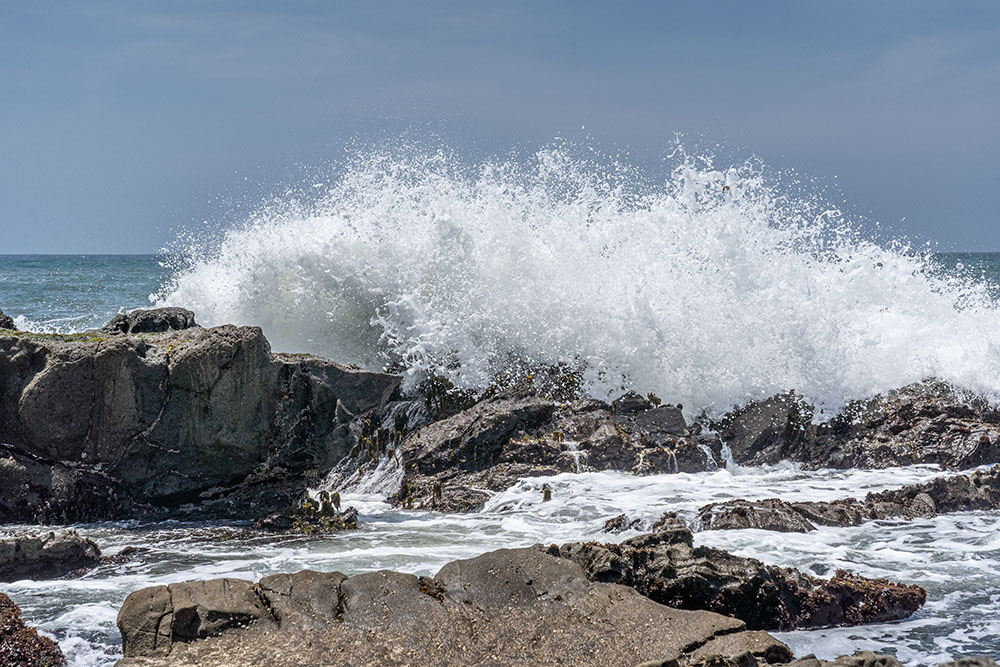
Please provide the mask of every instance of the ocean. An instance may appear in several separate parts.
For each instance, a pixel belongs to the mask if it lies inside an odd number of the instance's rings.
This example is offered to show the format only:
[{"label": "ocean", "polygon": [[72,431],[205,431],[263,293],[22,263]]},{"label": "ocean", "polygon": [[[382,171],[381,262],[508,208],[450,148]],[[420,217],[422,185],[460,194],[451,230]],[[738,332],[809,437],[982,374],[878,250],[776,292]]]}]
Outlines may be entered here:
[{"label": "ocean", "polygon": [[[831,412],[846,403],[932,376],[1000,400],[1000,253],[935,253],[903,243],[876,243],[815,197],[790,198],[749,165],[723,171],[684,161],[656,189],[630,189],[621,175],[544,150],[530,168],[490,163],[469,174],[442,159],[368,157],[331,183],[310,184],[301,192],[266,202],[244,222],[204,238],[184,238],[161,255],[0,256],[0,308],[24,330],[70,332],[100,327],[119,312],[158,305],[188,306],[202,325],[259,324],[277,351],[310,352],[375,369],[390,365],[414,380],[429,372],[445,374],[460,386],[477,387],[507,364],[564,363],[579,368],[590,394],[607,399],[629,388],[684,404],[688,416],[715,412],[793,388]],[[344,502],[359,508],[361,529],[329,537],[229,539],[227,528],[213,524],[112,522],[74,526],[110,553],[131,545],[142,551],[128,563],[105,565],[77,579],[0,584],[23,609],[26,620],[57,639],[73,665],[111,665],[122,656],[115,616],[127,593],[154,584],[228,576],[251,579],[308,568],[356,573],[384,568],[431,575],[445,562],[497,548],[556,542],[626,539],[638,531],[609,536],[600,530],[608,518],[624,513],[651,521],[668,509],[691,518],[699,505],[731,498],[837,499],[910,484],[945,474],[934,465],[867,471],[803,470],[794,464],[645,477],[589,472],[523,480],[477,513],[456,516],[396,509],[383,502],[393,479],[374,476],[343,490]],[[777,634],[798,653],[830,658],[864,648],[893,654],[909,665],[932,665],[964,654],[1000,654],[1000,514],[968,512],[909,521],[889,520],[798,535],[745,530],[695,533],[696,542],[827,577],[839,569],[925,586],[927,605],[903,622]],[[543,483],[554,489],[552,502],[541,503]]]}]

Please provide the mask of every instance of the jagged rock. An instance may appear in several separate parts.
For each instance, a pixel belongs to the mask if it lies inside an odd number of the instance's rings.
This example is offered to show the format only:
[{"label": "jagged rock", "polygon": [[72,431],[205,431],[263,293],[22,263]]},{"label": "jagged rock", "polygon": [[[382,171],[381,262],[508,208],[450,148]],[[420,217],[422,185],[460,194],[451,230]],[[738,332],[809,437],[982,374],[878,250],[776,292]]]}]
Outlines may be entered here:
[{"label": "jagged rock", "polygon": [[156,508],[202,507],[211,515],[252,518],[286,508],[351,450],[357,438],[351,424],[357,416],[380,410],[397,394],[400,376],[355,370],[311,356],[274,355],[259,328],[226,326],[208,329],[196,328],[140,335],[76,336],[0,333],[0,429],[5,447],[0,452],[0,491],[0,522],[28,522],[93,520],[135,515],[139,504]]},{"label": "jagged rock", "polygon": [[47,579],[60,577],[96,567],[102,562],[101,551],[94,542],[81,536],[74,530],[66,530],[41,534],[20,532],[9,534],[0,534],[0,582],[8,582],[23,579]]},{"label": "jagged rock", "polygon": [[956,660],[945,663],[941,663],[938,667],[997,667],[997,663],[991,658],[984,656],[969,656],[960,658]]},{"label": "jagged rock", "polygon": [[13,331],[17,331],[13,318],[4,314],[2,310],[0,310],[0,329],[5,329]]},{"label": "jagged rock", "polygon": [[606,521],[603,528],[603,532],[614,533],[621,533],[626,531],[640,528],[641,524],[641,519],[637,518],[630,519],[623,513]]},{"label": "jagged rock", "polygon": [[711,424],[731,449],[734,460],[740,464],[757,465],[785,460],[797,461],[810,468],[879,468],[920,463],[933,463],[952,469],[963,469],[1000,462],[1000,413],[982,399],[964,395],[941,382],[925,382],[911,385],[868,400],[851,403],[829,421],[796,394],[784,394],[740,408]]},{"label": "jagged rock", "polygon": [[681,609],[703,609],[731,615],[745,621],[751,630],[783,630],[831,625],[853,625],[902,619],[914,613],[926,600],[926,592],[923,588],[858,577],[840,570],[831,580],[822,580],[791,569],[766,565],[754,559],[739,557],[720,550],[692,546],[692,535],[678,519],[665,521],[660,532],[637,536],[619,544],[574,543],[548,547],[547,552],[579,563],[591,580],[628,585],[657,602]]},{"label": "jagged rock", "polygon": [[807,532],[815,529],[815,524],[833,526],[855,526],[874,519],[929,517],[941,513],[965,511],[994,510],[1000,508],[1000,465],[970,474],[940,478],[898,489],[868,494],[864,500],[845,499],[829,502],[788,502],[777,499],[770,499],[754,501],[736,500],[706,505],[698,511],[698,525],[704,530],[754,528],[787,532]]},{"label": "jagged rock", "polygon": [[339,573],[303,572],[266,577],[257,584],[232,579],[176,584],[141,590],[127,597],[117,618],[125,646],[121,667],[210,664],[220,666],[330,664],[439,665],[493,664],[497,665],[630,664],[652,661],[663,664],[687,663],[697,649],[712,643],[719,656],[740,656],[756,652],[784,654],[778,641],[761,633],[744,632],[742,621],[709,612],[676,610],[658,604],[626,587],[588,581],[578,565],[531,548],[497,551],[445,565],[433,579],[381,570],[348,578]]},{"label": "jagged rock", "polygon": [[189,329],[197,326],[193,312],[182,308],[170,307],[147,310],[135,310],[125,314],[116,315],[102,330],[111,333],[128,333],[132,334],[145,333],[155,333],[168,331]]},{"label": "jagged rock", "polygon": [[502,394],[482,401],[446,419],[427,425],[408,436],[397,451],[404,471],[401,488],[392,500],[400,505],[456,512],[479,510],[489,497],[489,491],[504,491],[522,478],[588,470],[623,470],[641,474],[681,472],[699,472],[718,465],[712,449],[689,433],[679,407],[653,405],[648,399],[628,394],[611,406],[595,399],[560,403],[522,391],[515,394]]},{"label": "jagged rock", "polygon": [[66,664],[66,660],[57,643],[47,637],[39,635],[35,629],[26,626],[22,620],[20,608],[6,595],[0,593],[0,663],[6,667],[58,667]]}]

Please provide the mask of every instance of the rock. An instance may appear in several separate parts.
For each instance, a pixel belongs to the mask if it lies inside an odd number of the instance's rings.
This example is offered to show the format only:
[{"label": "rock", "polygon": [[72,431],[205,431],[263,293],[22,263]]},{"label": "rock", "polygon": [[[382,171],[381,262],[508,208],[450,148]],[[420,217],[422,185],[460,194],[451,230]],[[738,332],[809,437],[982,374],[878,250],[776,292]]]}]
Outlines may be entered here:
[{"label": "rock", "polygon": [[741,408],[710,424],[729,446],[736,464],[757,465],[785,460],[799,461],[809,468],[880,468],[921,463],[934,463],[950,469],[963,469],[1000,462],[1000,413],[983,399],[962,394],[944,383],[930,381],[911,385],[865,401],[853,402],[829,420],[796,394],[782,394]]},{"label": "rock", "polygon": [[750,528],[786,532],[807,532],[815,529],[815,526],[786,503],[778,499],[768,499],[752,502],[737,500],[710,504],[700,509],[698,516],[700,528],[707,530],[742,529]]},{"label": "rock", "polygon": [[0,522],[80,521],[134,516],[141,511],[200,509],[212,517],[253,518],[283,509],[297,501],[307,486],[314,485],[357,444],[357,420],[380,411],[397,395],[400,376],[355,370],[311,356],[272,354],[260,328],[225,326],[136,335],[76,335],[0,334],[0,430],[4,442],[0,456]]},{"label": "rock", "polygon": [[878,654],[868,651],[860,651],[851,656],[841,655],[833,661],[819,660],[812,654],[788,663],[788,667],[904,667],[894,656]]},{"label": "rock", "polygon": [[73,529],[42,534],[18,532],[9,534],[0,535],[0,582],[8,582],[24,579],[48,579],[62,577],[95,567],[103,562],[100,550],[94,542],[81,536]]},{"label": "rock", "polygon": [[18,331],[13,318],[10,317],[4,314],[2,310],[0,310],[0,329],[5,329],[13,331]]},{"label": "rock", "polygon": [[280,532],[302,534],[329,534],[358,528],[358,511],[353,507],[347,507],[342,511],[318,511],[308,501],[292,512],[286,513],[275,513],[254,521],[254,529],[269,532]]},{"label": "rock", "polygon": [[963,657],[953,661],[945,663],[941,663],[938,667],[997,667],[997,663],[991,658],[984,656],[971,656],[967,657]]},{"label": "rock", "polygon": [[21,617],[21,611],[8,596],[0,593],[0,663],[6,667],[57,667],[66,664],[66,660],[57,643],[51,639],[38,634],[37,630],[26,626]]},{"label": "rock", "polygon": [[705,471],[718,465],[711,448],[689,433],[679,407],[654,405],[647,399],[629,394],[611,405],[595,400],[581,400],[559,403],[518,387],[518,391],[499,394],[408,435],[396,451],[402,461],[403,475],[400,491],[391,499],[398,505],[455,512],[480,510],[492,492],[504,491],[522,478],[552,475],[562,472],[597,470],[623,470],[641,474]]},{"label": "rock", "polygon": [[590,580],[627,585],[658,602],[681,609],[702,609],[731,615],[744,621],[753,630],[784,630],[832,625],[854,625],[903,619],[914,613],[926,600],[926,591],[919,587],[862,578],[840,571],[831,580],[823,580],[789,569],[766,565],[754,559],[739,557],[720,550],[692,546],[692,535],[675,519],[664,524],[665,530],[632,538],[619,544],[575,543],[548,547],[548,553],[572,560],[581,565]]},{"label": "rock", "polygon": [[815,529],[815,524],[831,526],[856,526],[866,521],[878,519],[928,517],[947,512],[991,510],[1000,509],[1000,464],[991,468],[969,474],[941,478],[899,489],[868,494],[864,500],[842,499],[831,502],[787,502],[776,499],[754,501],[738,500],[715,503],[702,507],[698,514],[699,527],[705,530],[754,528],[787,532],[807,532]]},{"label": "rock", "polygon": [[606,521],[602,530],[609,533],[619,533],[640,528],[641,524],[641,519],[637,518],[630,519],[623,513]]},{"label": "rock", "polygon": [[381,571],[347,577],[339,573],[300,572],[263,578],[258,584],[237,580],[183,583],[141,590],[127,597],[118,617],[126,655],[120,667],[172,665],[242,665],[363,664],[456,665],[477,664],[516,665],[677,663],[701,660],[694,652],[710,643],[718,655],[785,654],[780,643],[763,633],[745,632],[743,622],[711,612],[678,610],[662,606],[626,587],[588,581],[578,564],[543,553],[538,547],[497,551],[445,565],[434,578]]},{"label": "rock", "polygon": [[116,315],[102,330],[107,332],[135,334],[142,333],[156,333],[174,330],[182,330],[197,327],[193,312],[182,308],[171,307],[146,310],[135,310],[125,314]]}]

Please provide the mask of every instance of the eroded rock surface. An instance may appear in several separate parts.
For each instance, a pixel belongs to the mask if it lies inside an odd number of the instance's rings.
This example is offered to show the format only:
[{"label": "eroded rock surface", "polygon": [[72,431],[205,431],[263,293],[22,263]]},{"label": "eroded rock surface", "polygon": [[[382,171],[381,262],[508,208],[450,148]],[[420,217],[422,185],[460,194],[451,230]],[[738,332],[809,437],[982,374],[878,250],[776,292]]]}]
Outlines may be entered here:
[{"label": "eroded rock surface", "polygon": [[35,629],[24,625],[19,607],[7,596],[0,592],[0,665],[7,667],[58,667],[66,664],[66,660],[57,643],[47,637],[39,635]]},{"label": "eroded rock surface", "polygon": [[828,420],[813,407],[794,394],[783,394],[741,408],[712,424],[731,449],[734,460],[740,464],[757,465],[785,460],[797,461],[810,468],[880,468],[921,463],[935,463],[951,469],[964,469],[1000,462],[1000,413],[981,399],[963,394],[941,382],[928,382],[910,385],[866,401],[852,403]]},{"label": "eroded rock surface", "polygon": [[4,314],[2,310],[0,310],[0,329],[5,329],[15,331],[17,330],[16,326],[13,319],[9,316]]},{"label": "eroded rock surface", "polygon": [[304,572],[268,577],[257,583],[233,579],[175,584],[141,590],[128,596],[117,619],[124,639],[124,667],[167,665],[272,665],[335,664],[433,665],[495,664],[500,665],[611,664],[632,665],[650,661],[668,665],[679,659],[688,660],[707,645],[718,661],[755,654],[790,659],[788,648],[765,633],[745,632],[742,621],[710,612],[677,610],[662,606],[626,587],[589,581],[576,563],[531,548],[499,551],[447,564],[432,578],[382,571],[347,578],[339,573]]},{"label": "eroded rock surface", "polygon": [[45,579],[61,577],[92,568],[102,563],[101,551],[94,542],[79,535],[76,531],[67,530],[58,532],[38,533],[19,532],[0,535],[0,582],[8,582],[23,579]]},{"label": "eroded rock surface", "polygon": [[224,326],[208,329],[198,327],[137,335],[94,332],[63,337],[0,331],[0,522],[65,522],[126,517],[142,508],[177,508],[198,505],[217,516],[256,518],[291,504],[307,485],[316,484],[357,442],[352,425],[361,415],[382,409],[398,392],[399,376],[351,369],[316,357],[272,354],[260,328]]},{"label": "eroded rock surface", "polygon": [[754,559],[741,557],[716,549],[693,546],[691,532],[679,519],[661,521],[656,532],[635,537],[618,544],[576,543],[547,547],[547,553],[569,559],[581,565],[590,580],[627,585],[658,602],[681,609],[703,609],[731,615],[746,622],[751,630],[784,630],[832,625],[854,625],[903,619],[911,615],[926,601],[926,591],[920,587],[862,578],[840,570],[832,579],[822,580],[791,569],[766,565]]},{"label": "eroded rock surface", "polygon": [[102,330],[112,333],[128,333],[132,334],[145,333],[155,333],[173,330],[182,330],[197,327],[194,314],[191,310],[174,307],[146,310],[136,310],[115,316]]},{"label": "eroded rock surface", "polygon": [[561,403],[534,395],[514,395],[504,394],[478,403],[446,419],[429,424],[405,439],[398,451],[404,473],[400,492],[392,499],[399,505],[432,508],[444,511],[475,511],[482,507],[492,491],[502,491],[514,485],[520,478],[589,470],[620,470],[641,474],[703,471],[720,465],[715,456],[721,446],[717,439],[691,435],[679,407],[653,404],[647,399],[630,394],[612,405],[596,400],[579,400]]},{"label": "eroded rock surface", "polygon": [[830,502],[790,502],[774,499],[753,501],[739,500],[711,504],[699,509],[698,524],[701,529],[737,529],[754,528],[787,532],[807,532],[815,529],[817,525],[836,526],[854,526],[876,519],[929,517],[937,514],[962,511],[995,510],[1000,508],[1000,464],[991,468],[969,474],[944,477],[898,489],[869,494],[863,499],[842,499]]}]

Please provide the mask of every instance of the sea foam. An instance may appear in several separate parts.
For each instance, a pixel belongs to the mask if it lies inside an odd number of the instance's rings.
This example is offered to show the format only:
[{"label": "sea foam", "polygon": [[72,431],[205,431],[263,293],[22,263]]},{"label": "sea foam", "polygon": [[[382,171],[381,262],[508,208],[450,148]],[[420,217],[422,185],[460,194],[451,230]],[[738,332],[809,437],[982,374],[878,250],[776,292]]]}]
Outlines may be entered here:
[{"label": "sea foam", "polygon": [[482,387],[513,359],[544,364],[565,363],[582,370],[589,392],[603,398],[628,388],[682,402],[688,411],[716,411],[792,388],[832,410],[849,401],[934,376],[995,399],[1000,396],[1000,313],[986,285],[934,271],[928,254],[870,240],[818,195],[794,195],[755,161],[719,168],[709,160],[680,155],[655,184],[626,163],[575,158],[575,152],[559,146],[540,151],[528,160],[493,161],[471,166],[447,152],[404,150],[358,154],[332,180],[267,201],[243,223],[227,229],[216,244],[197,239],[184,245],[185,260],[157,301],[192,308],[202,324],[259,324],[278,351],[307,351],[369,367],[394,366],[416,377],[433,371],[463,387]]}]

